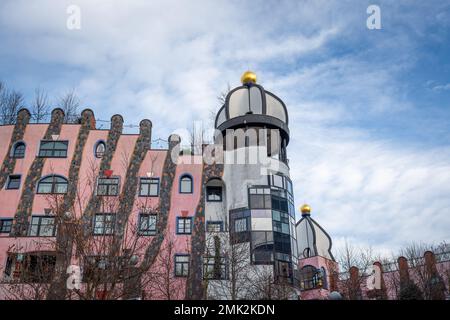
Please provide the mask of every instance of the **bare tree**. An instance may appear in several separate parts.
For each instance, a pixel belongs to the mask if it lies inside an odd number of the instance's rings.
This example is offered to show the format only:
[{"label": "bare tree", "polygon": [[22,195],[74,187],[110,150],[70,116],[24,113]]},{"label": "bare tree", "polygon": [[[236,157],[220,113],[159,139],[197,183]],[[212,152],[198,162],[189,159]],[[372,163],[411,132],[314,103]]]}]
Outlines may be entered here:
[{"label": "bare tree", "polygon": [[64,110],[65,116],[64,122],[67,123],[74,123],[78,122],[80,115],[79,110],[78,110],[80,106],[80,101],[76,94],[75,95],[75,91],[71,91],[62,96],[59,101],[59,107]]},{"label": "bare tree", "polygon": [[35,95],[31,106],[31,118],[37,123],[39,123],[45,120],[48,116],[50,112],[50,107],[48,103],[48,97],[46,92],[39,88],[38,87],[35,91]]},{"label": "bare tree", "polygon": [[4,125],[15,124],[17,113],[23,106],[23,96],[20,92],[13,90],[9,90],[4,83],[0,82],[0,123]]}]

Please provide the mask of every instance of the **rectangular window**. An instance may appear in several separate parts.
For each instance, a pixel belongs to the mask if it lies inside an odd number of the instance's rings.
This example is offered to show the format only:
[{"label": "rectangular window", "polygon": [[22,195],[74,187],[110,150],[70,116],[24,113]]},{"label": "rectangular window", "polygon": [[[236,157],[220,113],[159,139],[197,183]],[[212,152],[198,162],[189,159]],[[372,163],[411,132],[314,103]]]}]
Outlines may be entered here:
[{"label": "rectangular window", "polygon": [[207,188],[206,186],[207,197],[207,201],[210,202],[221,202],[222,200],[222,187],[218,186],[208,186]]},{"label": "rectangular window", "polygon": [[13,219],[0,219],[0,233],[10,233],[11,231],[12,226],[13,222]]},{"label": "rectangular window", "polygon": [[189,255],[175,255],[175,276],[182,277],[187,277],[189,273]]},{"label": "rectangular window", "polygon": [[48,237],[55,236],[56,229],[55,226],[55,219],[54,217],[42,216],[32,216],[31,221],[29,232],[29,236],[44,237]]},{"label": "rectangular window", "polygon": [[59,158],[63,158],[67,157],[68,141],[41,141],[39,153],[39,157],[48,157]]},{"label": "rectangular window", "polygon": [[192,230],[192,217],[177,217],[177,234],[191,234]]},{"label": "rectangular window", "polygon": [[101,213],[100,214],[96,214],[94,217],[94,227],[93,234],[96,235],[112,235],[114,231],[115,225],[115,214],[105,213],[106,214]]},{"label": "rectangular window", "polygon": [[139,234],[145,236],[154,235],[156,234],[156,230],[157,216],[156,214],[140,214],[139,217]]},{"label": "rectangular window", "polygon": [[218,257],[218,259],[215,258],[217,257],[205,257],[204,260],[203,275],[204,279],[222,280],[226,280],[227,278],[227,265],[225,257]]},{"label": "rectangular window", "polygon": [[240,218],[235,220],[234,221],[234,232],[244,232],[248,231],[248,219],[246,218]]},{"label": "rectangular window", "polygon": [[151,196],[155,197],[159,195],[159,185],[160,179],[158,178],[142,178],[141,177],[140,182],[139,196]]},{"label": "rectangular window", "polygon": [[8,179],[8,183],[7,184],[6,189],[19,189],[20,187],[21,176],[19,175],[10,175]]},{"label": "rectangular window", "polygon": [[223,232],[223,221],[207,221],[207,225],[206,223],[207,228],[207,232]]},{"label": "rectangular window", "polygon": [[100,177],[102,178],[98,178],[97,187],[97,195],[102,196],[117,196],[119,191],[119,179],[118,177],[114,177],[110,178]]},{"label": "rectangular window", "polygon": [[270,189],[268,188],[250,188],[249,191],[249,204],[251,209],[266,209],[271,208],[271,200]]}]

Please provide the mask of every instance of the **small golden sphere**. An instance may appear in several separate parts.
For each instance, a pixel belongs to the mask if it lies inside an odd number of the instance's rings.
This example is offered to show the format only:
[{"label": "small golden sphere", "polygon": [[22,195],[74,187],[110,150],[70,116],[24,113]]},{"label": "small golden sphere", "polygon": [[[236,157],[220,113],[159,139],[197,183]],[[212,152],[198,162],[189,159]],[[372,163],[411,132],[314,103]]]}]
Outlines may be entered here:
[{"label": "small golden sphere", "polygon": [[311,210],[311,207],[307,204],[303,204],[305,205],[301,206],[300,211],[304,214],[310,214]]},{"label": "small golden sphere", "polygon": [[251,83],[256,83],[257,78],[255,73],[251,71],[245,71],[241,77],[241,80],[242,84]]}]

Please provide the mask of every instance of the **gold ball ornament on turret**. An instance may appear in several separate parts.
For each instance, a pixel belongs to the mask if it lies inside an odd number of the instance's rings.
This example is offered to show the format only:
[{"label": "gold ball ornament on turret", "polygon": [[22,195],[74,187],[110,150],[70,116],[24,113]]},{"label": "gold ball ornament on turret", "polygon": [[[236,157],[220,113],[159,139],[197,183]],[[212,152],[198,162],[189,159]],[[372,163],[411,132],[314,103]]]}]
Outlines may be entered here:
[{"label": "gold ball ornament on turret", "polygon": [[245,71],[241,77],[241,80],[242,84],[246,84],[251,83],[255,84],[257,80],[256,74],[254,72],[250,71]]},{"label": "gold ball ornament on turret", "polygon": [[300,212],[301,210],[302,215],[310,215],[311,211],[311,207],[307,204],[304,204],[304,205],[300,207]]}]

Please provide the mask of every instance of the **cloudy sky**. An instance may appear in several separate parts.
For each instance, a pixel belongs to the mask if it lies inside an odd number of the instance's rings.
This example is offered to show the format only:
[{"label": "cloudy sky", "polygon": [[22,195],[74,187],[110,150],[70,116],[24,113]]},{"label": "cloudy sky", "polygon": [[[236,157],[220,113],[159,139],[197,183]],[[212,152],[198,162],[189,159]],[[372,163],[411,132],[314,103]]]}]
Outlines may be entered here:
[{"label": "cloudy sky", "polygon": [[[217,96],[228,88],[239,85],[240,74],[249,68],[258,74],[258,82],[285,100],[290,116],[291,141],[288,150],[297,206],[306,202],[313,207],[312,215],[332,235],[336,248],[346,239],[356,245],[369,246],[386,253],[413,241],[432,243],[450,239],[450,1],[245,1],[123,1],[1,0],[0,5],[0,78],[11,87],[22,91],[30,102],[36,87],[46,90],[52,98],[74,89],[85,107],[93,108],[98,118],[107,119],[115,113],[123,114],[126,124],[138,124],[141,118],[150,118],[154,125],[154,137],[166,138],[174,129],[189,127],[196,120],[208,121],[211,112],[219,108]],[[381,7],[381,31],[366,28],[367,8],[372,3]],[[67,7],[73,4],[81,9],[81,30],[67,29]]]}]

